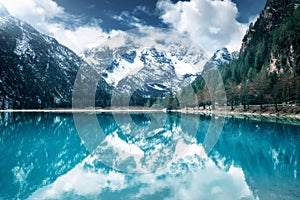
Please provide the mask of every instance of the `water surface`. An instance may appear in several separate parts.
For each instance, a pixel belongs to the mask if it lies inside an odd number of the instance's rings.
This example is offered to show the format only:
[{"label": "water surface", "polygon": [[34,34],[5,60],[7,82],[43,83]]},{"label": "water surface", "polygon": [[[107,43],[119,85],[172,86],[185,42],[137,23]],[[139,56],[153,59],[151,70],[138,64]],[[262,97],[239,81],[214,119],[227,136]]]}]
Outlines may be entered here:
[{"label": "water surface", "polygon": [[[125,114],[107,113],[97,114],[97,119],[101,128],[101,133],[93,135],[93,125],[85,121],[85,132],[77,131],[72,114],[50,113],[0,113],[0,199],[73,199],[77,198],[86,199],[218,199],[300,199],[300,180],[299,175],[300,149],[300,125],[294,125],[279,123],[226,117],[222,132],[209,139],[207,134],[209,129],[215,129],[214,124],[220,117],[191,114],[172,113],[134,114],[129,115]],[[204,141],[216,139],[214,147],[208,151]],[[92,114],[82,114],[83,119],[88,119]]]}]

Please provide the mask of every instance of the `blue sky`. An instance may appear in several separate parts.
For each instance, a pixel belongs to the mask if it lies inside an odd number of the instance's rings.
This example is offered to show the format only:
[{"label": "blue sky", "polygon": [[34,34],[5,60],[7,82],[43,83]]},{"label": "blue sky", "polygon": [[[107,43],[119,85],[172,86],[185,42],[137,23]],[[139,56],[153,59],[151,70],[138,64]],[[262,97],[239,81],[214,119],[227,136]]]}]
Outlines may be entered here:
[{"label": "blue sky", "polygon": [[242,39],[248,27],[250,22],[254,21],[264,7],[266,0],[192,0],[188,1],[168,0],[106,0],[102,1],[98,0],[84,0],[80,1],[68,0],[0,0],[12,15],[26,21],[41,32],[56,38],[59,42],[68,47],[80,55],[85,49],[97,46],[107,39],[121,32],[135,28],[151,27],[164,28],[170,28],[182,33],[186,34],[206,50],[211,53],[226,46],[230,51],[239,50]]},{"label": "blue sky", "polygon": [[[131,19],[125,15],[127,14],[132,17],[136,17],[142,23],[153,26],[166,27],[166,25],[159,19],[160,13],[156,6],[158,0],[131,0],[127,1],[121,0],[104,0],[106,1],[92,0],[77,1],[67,0],[55,0],[57,4],[65,8],[67,12],[72,13],[78,15],[83,15],[89,18],[96,18],[101,19],[103,28],[107,30],[114,29],[126,29],[133,28],[125,20],[133,20]],[[242,23],[248,23],[249,19],[259,14],[263,8],[267,0],[232,0],[237,6],[239,12],[237,20]],[[114,19],[115,16],[123,16],[124,21]],[[179,1],[177,0],[173,0],[170,2],[176,3]]]}]

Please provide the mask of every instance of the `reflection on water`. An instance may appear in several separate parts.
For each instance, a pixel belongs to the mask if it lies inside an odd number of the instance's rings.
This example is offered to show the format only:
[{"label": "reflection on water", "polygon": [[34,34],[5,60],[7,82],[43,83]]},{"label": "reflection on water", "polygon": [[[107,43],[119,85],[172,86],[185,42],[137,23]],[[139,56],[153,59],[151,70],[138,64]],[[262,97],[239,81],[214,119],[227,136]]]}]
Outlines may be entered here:
[{"label": "reflection on water", "polygon": [[225,164],[225,168],[233,164],[238,167],[242,168],[245,175],[246,180],[254,194],[262,199],[300,199],[300,194],[299,190],[300,186],[300,179],[299,175],[300,169],[299,163],[300,159],[300,126],[283,124],[242,120],[233,118],[227,120],[227,124],[224,126],[224,130],[211,156],[214,158],[216,163],[221,159]]},{"label": "reflection on water", "polygon": [[[141,114],[115,114],[105,113],[96,115],[102,130],[102,135],[83,135],[77,133],[72,114],[44,113],[0,113],[0,153],[1,157],[0,168],[0,199],[58,199],[63,198],[72,199],[77,198],[118,199],[300,199],[299,165],[300,157],[300,126],[232,118],[227,118],[221,134],[214,148],[207,153],[203,143],[207,137],[207,131],[216,117],[200,115],[192,115],[176,113],[169,114],[163,113]],[[86,131],[94,126],[86,122]],[[89,144],[93,145],[93,151],[89,153],[90,148]],[[86,119],[91,115],[83,114]]]},{"label": "reflection on water", "polygon": [[78,136],[72,120],[72,115],[55,114],[47,113],[0,113],[0,153],[1,157],[0,168],[0,198],[8,199],[19,198],[23,199],[27,197],[36,190],[54,181],[60,176],[66,173],[87,156],[87,153]]}]

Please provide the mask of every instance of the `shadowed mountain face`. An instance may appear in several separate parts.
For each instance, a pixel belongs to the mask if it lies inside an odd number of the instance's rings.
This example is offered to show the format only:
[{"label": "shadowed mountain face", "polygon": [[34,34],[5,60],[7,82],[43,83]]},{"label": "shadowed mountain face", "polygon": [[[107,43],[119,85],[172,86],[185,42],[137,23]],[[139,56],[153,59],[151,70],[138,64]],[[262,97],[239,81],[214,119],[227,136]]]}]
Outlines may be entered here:
[{"label": "shadowed mountain face", "polygon": [[236,60],[226,69],[224,74],[232,74],[231,81],[241,85],[239,87],[245,90],[240,92],[246,94],[241,98],[245,105],[249,101],[251,104],[276,103],[300,103],[300,47],[299,49],[300,38],[299,34],[300,30],[300,0],[289,0],[285,1],[277,0],[268,0],[264,9],[255,23],[250,25],[249,29],[243,40],[239,58]]},{"label": "shadowed mountain face", "polygon": [[[72,97],[72,91],[77,72],[81,65],[85,64],[83,60],[73,52],[67,48],[61,45],[54,39],[40,33],[29,25],[11,16],[2,5],[0,11],[0,101],[0,109],[47,108],[71,107]],[[100,88],[106,88],[106,82],[100,80]]]}]

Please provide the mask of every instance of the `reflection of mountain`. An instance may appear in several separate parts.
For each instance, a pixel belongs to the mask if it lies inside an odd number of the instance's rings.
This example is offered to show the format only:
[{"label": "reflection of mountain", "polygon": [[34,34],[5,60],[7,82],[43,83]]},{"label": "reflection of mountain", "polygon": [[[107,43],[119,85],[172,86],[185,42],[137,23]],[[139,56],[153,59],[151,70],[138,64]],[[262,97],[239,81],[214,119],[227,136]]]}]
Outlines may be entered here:
[{"label": "reflection of mountain", "polygon": [[[41,198],[71,198],[114,199],[183,199],[188,194],[191,199],[220,199],[225,197],[229,199],[239,199],[242,197],[253,199],[250,191],[245,181],[242,169],[232,166],[228,172],[218,168],[207,156],[202,146],[197,144],[193,136],[185,133],[196,132],[200,122],[201,126],[201,130],[205,132],[202,128],[208,127],[210,117],[202,117],[191,115],[183,115],[176,113],[169,115],[161,113],[151,114],[132,114],[129,118],[125,113],[112,115],[110,114],[101,114],[97,116],[106,136],[105,140],[96,150],[93,154],[77,165],[67,173],[61,176],[51,184],[41,188],[33,193],[30,197],[38,199]],[[156,128],[147,135],[142,135],[145,130],[145,125],[149,123],[150,119],[154,123],[158,121],[163,121],[166,118],[163,128]],[[141,173],[132,173],[134,168],[143,171],[140,167],[148,167],[152,172],[147,170],[145,174]],[[137,163],[134,159],[138,158],[142,153],[143,158],[141,163]],[[103,161],[110,166],[113,166],[113,170],[104,166],[101,161]],[[137,127],[132,123],[127,123],[132,120],[141,127]],[[190,146],[179,146],[185,142]],[[179,142],[180,139],[185,139],[185,141]],[[136,118],[137,115],[144,115]],[[68,188],[63,186],[68,184]],[[180,157],[175,159],[176,155]],[[179,132],[181,130],[185,132]]]},{"label": "reflection of mountain", "polygon": [[[214,150],[210,155],[220,167],[227,169],[233,164],[243,169],[247,183],[255,195],[262,199],[295,199],[299,198],[300,179],[299,174],[300,168],[299,164],[300,158],[299,154],[300,150],[299,126],[246,120],[232,118],[227,120],[222,134]],[[220,165],[220,160],[222,161]]]},{"label": "reflection of mountain", "polygon": [[192,116],[188,116],[182,117],[180,113],[165,114],[161,113],[143,114],[136,114],[132,113],[131,115],[123,114],[114,114],[112,122],[116,121],[119,128],[111,132],[96,150],[96,154],[97,158],[109,166],[114,166],[115,169],[127,172],[148,172],[161,170],[182,156],[194,142],[192,142],[193,134],[196,134],[199,119]]},{"label": "reflection of mountain", "polygon": [[[199,197],[219,199],[225,196],[229,199],[239,199],[243,197],[250,199],[254,196],[263,199],[275,198],[295,199],[299,194],[297,189],[300,183],[298,174],[300,158],[299,151],[300,138],[298,137],[299,127],[287,125],[238,119],[228,119],[221,135],[213,151],[207,155],[202,144],[206,137],[213,118],[209,116],[187,115],[178,113],[168,114],[164,113],[142,114],[102,114],[96,115],[104,133],[104,139],[91,155],[84,149],[89,149],[87,139],[92,141],[96,140],[97,134],[88,138],[79,133],[80,139],[75,132],[75,127],[70,114],[12,114],[2,113],[0,117],[1,141],[0,153],[6,160],[0,164],[1,182],[0,197],[6,199],[17,198],[65,198],[79,198],[84,197],[110,199],[121,195],[125,199],[147,199],[165,197],[180,199],[187,194],[195,198]],[[153,131],[148,131],[150,122],[154,122]],[[138,170],[150,172],[145,174],[134,174]],[[90,123],[86,123],[86,127],[90,127]]]},{"label": "reflection of mountain", "polygon": [[58,177],[67,172],[71,169],[87,155],[85,149],[81,143],[73,123],[72,115],[66,114],[61,115],[48,113],[23,113],[0,113],[0,153],[1,157],[0,168],[0,199],[25,199],[34,191],[43,186],[52,183]]}]

